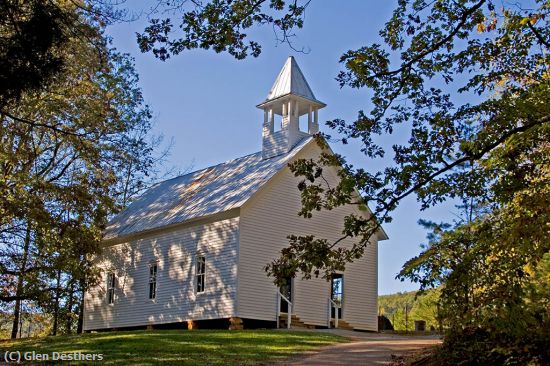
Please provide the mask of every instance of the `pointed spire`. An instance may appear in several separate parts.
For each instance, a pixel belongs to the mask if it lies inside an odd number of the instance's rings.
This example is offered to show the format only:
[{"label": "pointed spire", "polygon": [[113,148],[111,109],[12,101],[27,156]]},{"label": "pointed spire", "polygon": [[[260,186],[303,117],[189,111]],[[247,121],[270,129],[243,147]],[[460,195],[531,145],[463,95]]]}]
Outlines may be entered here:
[{"label": "pointed spire", "polygon": [[[318,115],[318,110],[327,106],[316,99],[303,74],[293,57],[289,57],[279,74],[265,101],[257,106],[264,111],[262,158],[268,158],[289,152],[302,139],[319,132]],[[306,114],[308,119],[307,131],[301,131],[299,119]],[[275,115],[282,116],[280,130],[275,130]]]},{"label": "pointed spire", "polygon": [[303,74],[293,56],[290,56],[281,70],[267,97],[267,101],[275,99],[284,95],[291,94],[298,95],[312,100],[316,100],[314,95]]},{"label": "pointed spire", "polygon": [[266,100],[257,106],[259,107],[284,96],[295,95],[309,100],[324,107],[324,104],[316,99],[310,87],[298,65],[293,56],[289,56],[287,60],[276,79],[267,96]]}]

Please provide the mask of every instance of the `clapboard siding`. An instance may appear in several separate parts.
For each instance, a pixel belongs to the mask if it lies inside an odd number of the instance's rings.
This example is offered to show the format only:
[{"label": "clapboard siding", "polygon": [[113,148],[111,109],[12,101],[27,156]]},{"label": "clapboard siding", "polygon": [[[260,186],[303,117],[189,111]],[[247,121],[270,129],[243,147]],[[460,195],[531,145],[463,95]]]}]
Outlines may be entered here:
[{"label": "clapboard siding", "polygon": [[[279,255],[281,249],[288,245],[287,235],[292,234],[302,235],[311,234],[334,241],[341,236],[344,218],[347,214],[360,212],[354,207],[341,207],[329,212],[325,211],[315,212],[312,219],[306,219],[296,216],[301,207],[300,196],[297,186],[298,179],[293,176],[287,166],[274,177],[241,208],[239,263],[238,284],[238,315],[244,318],[274,320],[276,315],[276,289],[271,279],[266,276],[264,266]],[[348,266],[344,278],[345,305],[344,318],[349,317],[350,323],[360,329],[377,330],[377,264],[376,239],[366,253],[365,258]],[[294,311],[306,324],[327,325],[327,302],[330,295],[330,284],[322,278],[307,280],[296,278],[294,282]],[[314,142],[303,149],[295,158],[308,158],[317,156],[321,150]],[[326,168],[325,173],[332,185],[337,181],[336,171]],[[349,241],[340,245],[350,245]]]},{"label": "clapboard siding", "polygon": [[[235,217],[218,221],[184,227],[131,240],[127,242],[106,247],[98,265],[101,270],[101,281],[99,285],[88,292],[85,299],[85,330],[177,322],[191,319],[195,320],[234,317],[235,310],[239,225],[239,218]],[[195,294],[195,258],[198,252],[206,256],[206,288],[204,293]],[[153,261],[158,262],[157,289],[157,300],[148,300],[149,265]],[[106,274],[112,268],[117,275],[117,284],[115,292],[115,304],[109,305],[106,301]]]},{"label": "clapboard siding", "polygon": [[287,153],[288,147],[288,136],[282,131],[279,131],[272,133],[263,137],[263,156],[269,158],[283,154]]},{"label": "clapboard siding", "polygon": [[360,259],[348,265],[344,274],[344,279],[343,318],[353,326],[358,329],[372,330],[376,331],[378,327],[378,308],[377,299],[378,287],[377,262],[378,254],[377,245],[371,244],[365,251],[365,255]]}]

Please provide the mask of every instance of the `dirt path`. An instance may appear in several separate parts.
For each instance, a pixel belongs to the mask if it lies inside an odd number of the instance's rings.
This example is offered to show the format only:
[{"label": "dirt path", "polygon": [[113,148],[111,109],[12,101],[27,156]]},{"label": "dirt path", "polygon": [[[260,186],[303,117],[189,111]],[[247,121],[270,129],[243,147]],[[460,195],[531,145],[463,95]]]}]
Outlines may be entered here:
[{"label": "dirt path", "polygon": [[389,365],[391,359],[391,355],[400,355],[423,348],[436,345],[441,342],[439,338],[435,336],[407,336],[384,334],[366,333],[338,330],[326,330],[329,332],[347,337],[352,338],[354,342],[325,347],[316,352],[299,356],[292,360],[281,363],[280,365],[297,366],[320,365],[363,365],[368,366],[373,365]]}]

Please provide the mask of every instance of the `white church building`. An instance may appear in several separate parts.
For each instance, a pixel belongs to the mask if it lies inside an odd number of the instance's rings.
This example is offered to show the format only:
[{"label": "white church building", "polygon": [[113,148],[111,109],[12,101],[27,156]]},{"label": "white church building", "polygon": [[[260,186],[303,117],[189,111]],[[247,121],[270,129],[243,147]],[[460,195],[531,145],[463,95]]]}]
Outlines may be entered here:
[{"label": "white church building", "polygon": [[[287,165],[298,158],[315,159],[322,151],[312,136],[319,131],[318,111],[326,105],[317,100],[293,57],[289,57],[265,100],[257,106],[264,111],[262,151],[156,184],[111,221],[105,231],[102,254],[95,261],[102,274],[99,285],[86,292],[84,303],[84,329],[88,331],[146,327],[178,326],[199,327],[221,326],[232,329],[285,326],[289,325],[313,327],[343,327],[377,332],[377,241],[388,239],[382,229],[373,237],[362,258],[347,265],[344,273],[335,273],[330,282],[323,278],[301,279],[299,274],[284,288],[277,288],[264,269],[288,244],[287,235],[310,235],[334,241],[341,236],[345,216],[350,214],[369,215],[367,207],[347,206],[330,211],[315,212],[311,220],[298,216],[301,206],[300,191],[296,188],[300,178],[294,177]],[[329,183],[335,184],[338,178],[336,168],[328,167],[323,172]],[[307,119],[307,131],[300,131],[299,118]],[[344,241],[338,245],[351,245]]]}]

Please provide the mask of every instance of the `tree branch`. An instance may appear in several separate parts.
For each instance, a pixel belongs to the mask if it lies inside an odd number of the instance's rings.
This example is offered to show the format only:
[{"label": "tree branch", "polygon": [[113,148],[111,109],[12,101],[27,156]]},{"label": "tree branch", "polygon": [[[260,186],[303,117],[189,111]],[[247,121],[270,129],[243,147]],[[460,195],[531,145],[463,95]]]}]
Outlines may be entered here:
[{"label": "tree branch", "polygon": [[505,133],[498,139],[492,143],[486,146],[477,153],[472,155],[467,155],[446,165],[442,168],[428,176],[428,178],[418,183],[402,194],[392,199],[387,205],[390,207],[417,190],[421,188],[435,178],[440,175],[463,163],[470,161],[476,161],[482,158],[487,153],[493,150],[510,137],[517,133],[524,132],[531,128],[545,123],[550,121],[550,115],[542,117],[530,124],[526,124],[513,129]]},{"label": "tree branch", "polygon": [[529,28],[533,33],[539,41],[540,43],[544,45],[548,48],[550,48],[550,42],[544,38],[540,33],[534,26],[535,25],[531,23],[531,21],[530,19],[527,23],[527,24]]},{"label": "tree branch", "polygon": [[461,29],[466,23],[470,15],[471,15],[481,8],[481,7],[487,0],[482,0],[472,7],[466,10],[462,15],[459,22],[455,28],[445,37],[438,42],[433,45],[410,60],[402,65],[397,69],[390,71],[383,72],[377,73],[365,79],[369,81],[376,78],[393,75],[400,73],[404,70],[412,67],[412,65],[424,58],[426,56],[435,51],[445,44],[453,39],[454,37]]},{"label": "tree branch", "polygon": [[81,134],[69,131],[66,130],[57,126],[42,123],[15,116],[7,112],[2,110],[0,114],[4,115],[14,120],[28,125],[34,127],[41,127],[46,128],[58,133],[79,137],[85,136],[85,134]]}]

